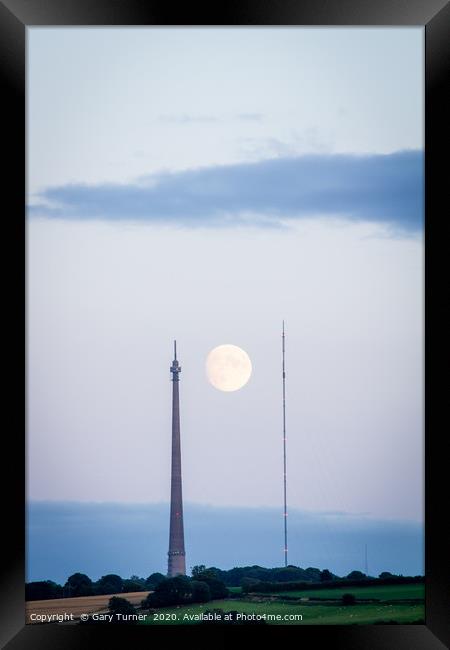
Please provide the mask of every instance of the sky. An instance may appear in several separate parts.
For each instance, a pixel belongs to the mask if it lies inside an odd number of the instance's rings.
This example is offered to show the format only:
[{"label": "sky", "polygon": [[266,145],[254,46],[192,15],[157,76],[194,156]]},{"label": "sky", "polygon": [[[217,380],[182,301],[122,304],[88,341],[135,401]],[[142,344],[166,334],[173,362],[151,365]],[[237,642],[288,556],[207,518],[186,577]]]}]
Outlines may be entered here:
[{"label": "sky", "polygon": [[[27,196],[27,486],[28,500],[167,504],[170,484],[171,364],[174,338],[182,368],[180,392],[184,500],[193,506],[282,508],[281,322],[286,322],[286,387],[288,506],[304,513],[340,512],[375,520],[423,522],[423,28],[34,28],[27,28]],[[250,355],[254,373],[240,391],[223,394],[208,383],[204,369],[208,351],[224,342],[240,346]]]},{"label": "sky", "polygon": [[[145,578],[155,572],[167,573],[167,504],[137,504],[40,501],[29,503],[28,512],[26,581],[51,580],[64,585],[69,576],[80,570],[94,580],[114,572],[125,578],[135,575]],[[403,520],[381,520],[335,512],[309,513],[295,509],[290,512],[290,531],[289,562],[303,567],[327,568],[342,578],[354,570],[366,572],[365,551],[367,545],[367,571],[370,576],[377,576],[383,571],[410,576],[423,575],[423,529],[418,522]],[[194,566],[202,564],[228,570],[236,566],[281,566],[279,512],[277,508],[229,508],[188,503],[184,510],[185,528],[190,531],[186,538],[186,567],[189,574]]]}]

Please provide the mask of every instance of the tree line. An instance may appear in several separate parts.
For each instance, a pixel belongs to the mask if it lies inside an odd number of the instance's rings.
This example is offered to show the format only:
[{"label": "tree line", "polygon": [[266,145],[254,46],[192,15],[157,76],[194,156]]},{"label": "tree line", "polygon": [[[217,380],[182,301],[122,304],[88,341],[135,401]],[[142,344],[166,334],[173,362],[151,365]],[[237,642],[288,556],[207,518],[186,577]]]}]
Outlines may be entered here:
[{"label": "tree line", "polygon": [[133,575],[126,580],[116,574],[108,574],[95,581],[85,574],[77,572],[71,575],[63,586],[50,580],[30,582],[25,585],[25,597],[26,601],[110,594],[115,594],[144,591],[153,591],[156,595],[146,604],[150,607],[157,606],[157,598],[161,603],[174,604],[171,599],[194,602],[207,602],[212,599],[222,598],[230,594],[227,587],[242,587],[243,592],[272,590],[290,588],[295,589],[341,582],[352,587],[351,582],[365,580],[367,585],[371,581],[377,584],[392,584],[392,580],[397,581],[417,581],[420,577],[406,578],[383,571],[378,578],[367,576],[359,571],[353,571],[344,577],[339,577],[327,569],[322,570],[312,567],[304,569],[295,566],[268,568],[257,566],[235,567],[229,570],[222,570],[216,567],[207,568],[204,564],[192,567],[191,577],[181,576],[186,579],[174,583],[161,573],[157,572],[143,578]]},{"label": "tree line", "polygon": [[145,579],[134,575],[128,579],[124,579],[116,574],[108,574],[95,581],[85,574],[77,572],[73,574],[69,577],[64,585],[48,580],[44,581],[37,581],[26,583],[25,588],[25,601],[73,597],[123,593],[153,590],[158,584],[167,577],[160,573],[153,573]]},{"label": "tree line", "polygon": [[324,581],[315,584],[310,582],[300,582],[296,581],[284,583],[276,582],[267,582],[251,580],[242,584],[242,591],[245,593],[271,593],[279,591],[317,590],[343,586],[345,587],[366,586],[373,586],[403,584],[408,584],[426,581],[423,576],[400,576],[391,574],[388,572],[382,572],[378,578],[369,577],[358,571],[354,571],[344,578],[337,578],[331,581]]}]

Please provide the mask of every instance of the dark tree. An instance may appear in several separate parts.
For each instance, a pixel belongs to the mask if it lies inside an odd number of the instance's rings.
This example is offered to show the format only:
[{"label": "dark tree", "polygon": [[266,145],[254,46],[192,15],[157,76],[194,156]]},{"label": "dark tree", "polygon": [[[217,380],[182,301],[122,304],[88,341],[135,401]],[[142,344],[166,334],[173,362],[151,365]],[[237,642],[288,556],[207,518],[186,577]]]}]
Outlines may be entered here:
[{"label": "dark tree", "polygon": [[366,579],[367,576],[363,573],[360,571],[355,570],[355,571],[350,572],[347,576],[347,579],[352,580],[362,580]]},{"label": "dark tree", "polygon": [[241,584],[242,590],[243,593],[247,593],[251,591],[257,591],[259,586],[263,584],[261,580],[256,580],[252,578],[247,577],[243,577],[241,580]]},{"label": "dark tree", "polygon": [[204,573],[206,570],[206,566],[204,565],[195,565],[192,569],[191,574],[193,578],[198,578],[199,575]]},{"label": "dark tree", "polygon": [[118,614],[126,615],[135,614],[136,610],[134,606],[127,599],[119,597],[113,596],[109,601],[108,607],[110,612],[115,615]]},{"label": "dark tree", "polygon": [[143,608],[163,607],[166,606],[198,602],[208,602],[211,598],[210,588],[206,581],[194,580],[186,576],[179,575],[173,578],[168,578],[159,583],[156,587],[154,592],[149,594],[145,600],[141,603]]},{"label": "dark tree", "polygon": [[27,583],[25,586],[25,601],[40,600],[44,600],[57,598],[61,598],[63,595],[63,590],[62,586],[52,581],[38,581]]},{"label": "dark tree", "polygon": [[123,580],[123,591],[124,593],[144,591],[146,590],[145,581],[143,585],[141,581],[134,581],[132,578]]},{"label": "dark tree", "polygon": [[192,602],[203,603],[207,602],[211,600],[211,594],[209,585],[205,582],[198,580],[191,580],[192,596]]},{"label": "dark tree", "polygon": [[[217,576],[217,571],[214,569],[206,569],[202,571],[196,570],[196,575],[195,579],[201,581],[205,583],[209,586],[210,594],[210,599],[218,599],[225,598],[228,594],[228,590],[224,583]],[[193,571],[194,573],[194,569],[201,569],[204,565],[197,566],[199,567],[194,567]]]},{"label": "dark tree", "polygon": [[216,567],[208,567],[206,571],[214,577],[223,581],[224,581],[224,576],[226,575],[226,571],[224,571]]},{"label": "dark tree", "polygon": [[226,598],[229,594],[228,589],[222,581],[216,578],[202,577],[201,580],[203,580],[209,587],[211,595],[211,599],[219,599]]},{"label": "dark tree", "polygon": [[321,573],[322,573],[320,569],[312,567],[308,567],[305,571],[305,579],[314,582],[320,582],[321,578]]},{"label": "dark tree", "polygon": [[291,566],[286,566],[288,567],[283,567],[269,570],[268,576],[261,574],[259,578],[277,582],[286,582],[298,580],[301,580],[305,578],[305,574],[304,570],[297,567]]},{"label": "dark tree", "polygon": [[379,578],[382,579],[388,578],[395,577],[395,575],[387,571],[385,571],[379,574]]},{"label": "dark tree", "polygon": [[354,605],[356,601],[356,599],[354,595],[349,593],[345,593],[347,594],[343,594],[342,599],[342,604],[346,606],[350,605]]},{"label": "dark tree", "polygon": [[192,587],[190,578],[186,576],[178,576],[166,579],[157,585],[154,592],[149,594],[146,599],[142,602],[142,607],[160,607],[185,603],[192,602]]},{"label": "dark tree", "polygon": [[123,590],[123,581],[121,577],[115,574],[107,574],[99,579],[96,584],[96,592],[99,594],[110,594],[121,593]]},{"label": "dark tree", "polygon": [[321,574],[320,578],[321,582],[327,582],[332,580],[333,579],[333,575],[328,569],[324,569],[321,573]]},{"label": "dark tree", "polygon": [[127,600],[123,598],[114,596],[109,600],[108,607],[110,614],[114,614],[111,621],[102,619],[95,620],[90,617],[85,621],[81,620],[79,624],[92,626],[93,625],[102,626],[110,624],[120,624],[125,625],[130,624],[134,624],[134,619],[126,620],[116,615],[121,615],[126,616],[136,614],[136,610],[132,604]]},{"label": "dark tree", "polygon": [[152,573],[145,581],[145,585],[147,589],[153,589],[159,584],[163,581],[166,580],[166,575],[165,577],[162,573],[156,572],[157,573]]},{"label": "dark tree", "polygon": [[[215,572],[215,577],[220,580],[227,586],[241,586],[243,578],[250,579],[254,582],[261,581],[267,583],[285,583],[292,582],[319,583],[324,580],[322,578],[323,571],[317,568],[309,567],[306,569],[293,565],[289,565],[286,567],[265,568],[257,565],[252,566],[238,567],[228,570],[221,570],[215,567],[207,568],[205,572]],[[203,564],[193,568],[193,577],[198,578],[200,574],[204,573]],[[331,579],[335,579],[338,577],[331,574]]]},{"label": "dark tree", "polygon": [[77,572],[69,577],[64,587],[64,591],[66,596],[88,596],[93,594],[93,584],[91,579],[85,574]]}]

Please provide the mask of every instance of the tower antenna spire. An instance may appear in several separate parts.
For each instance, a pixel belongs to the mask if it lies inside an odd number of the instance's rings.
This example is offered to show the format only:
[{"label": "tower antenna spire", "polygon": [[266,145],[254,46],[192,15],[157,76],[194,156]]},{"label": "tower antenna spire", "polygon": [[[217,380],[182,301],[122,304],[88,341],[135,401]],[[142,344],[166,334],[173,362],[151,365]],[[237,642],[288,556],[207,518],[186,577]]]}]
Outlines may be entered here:
[{"label": "tower antenna spire", "polygon": [[286,424],[285,393],[285,324],[283,319],[282,326],[282,402],[283,424],[283,480],[284,502],[284,564],[286,568],[288,564],[288,552],[287,519],[287,499],[286,480],[287,476],[286,469]]},{"label": "tower antenna spire", "polygon": [[176,342],[176,340],[174,340],[174,359],[177,360]]},{"label": "tower antenna spire", "polygon": [[179,385],[179,377],[181,369],[176,357],[176,341],[174,341],[174,353],[175,357],[170,370],[172,377],[172,445],[171,478],[170,524],[168,561],[168,576],[186,575],[185,558],[182,487],[181,459],[180,428]]}]

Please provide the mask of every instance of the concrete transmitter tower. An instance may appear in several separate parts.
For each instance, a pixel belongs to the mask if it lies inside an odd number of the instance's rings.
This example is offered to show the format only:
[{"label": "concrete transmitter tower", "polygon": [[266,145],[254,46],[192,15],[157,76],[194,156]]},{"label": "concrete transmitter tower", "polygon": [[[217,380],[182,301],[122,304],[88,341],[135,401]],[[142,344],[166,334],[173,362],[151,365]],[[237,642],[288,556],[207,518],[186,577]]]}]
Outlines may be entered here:
[{"label": "concrete transmitter tower", "polygon": [[168,576],[173,577],[181,574],[186,575],[185,558],[183,513],[182,490],[181,465],[180,426],[179,399],[179,375],[181,368],[177,360],[176,345],[176,340],[174,343],[174,359],[170,371],[172,374],[173,390],[172,411],[172,450],[170,526],[168,561]]}]

